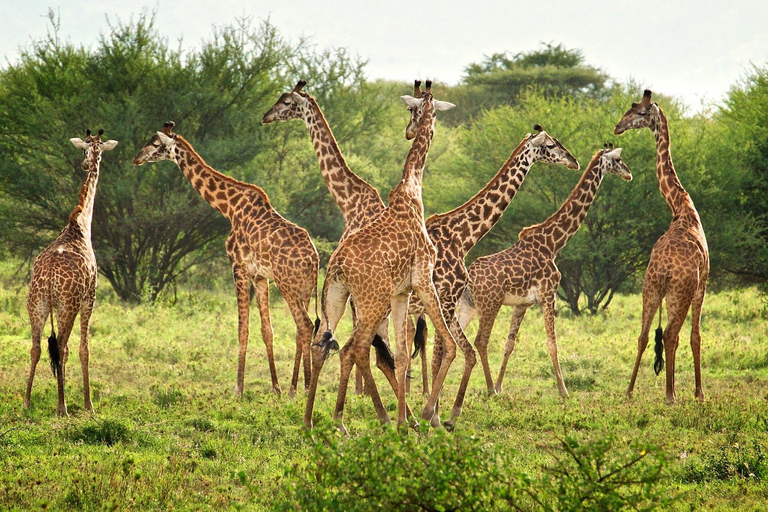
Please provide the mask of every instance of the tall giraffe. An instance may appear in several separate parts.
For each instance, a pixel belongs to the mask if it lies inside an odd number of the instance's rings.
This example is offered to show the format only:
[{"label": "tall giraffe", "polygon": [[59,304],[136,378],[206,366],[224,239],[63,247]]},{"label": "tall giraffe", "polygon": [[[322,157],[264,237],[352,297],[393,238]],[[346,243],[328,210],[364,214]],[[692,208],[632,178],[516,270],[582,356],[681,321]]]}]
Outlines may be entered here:
[{"label": "tall giraffe", "polygon": [[[555,262],[557,254],[577,231],[585,218],[606,173],[616,174],[629,182],[632,178],[631,172],[620,157],[621,148],[613,149],[612,145],[594,155],[576,186],[560,208],[544,222],[525,228],[519,233],[518,242],[506,250],[476,259],[468,268],[469,282],[460,301],[458,315],[461,326],[465,327],[476,313],[479,317],[479,326],[475,344],[480,353],[488,389],[497,393],[501,392],[503,379],[510,354],[514,350],[517,333],[527,309],[536,302],[542,307],[547,337],[548,351],[553,364],[557,385],[561,396],[568,396],[558,360],[555,327],[555,299],[561,276]],[[502,305],[514,306],[512,319],[499,375],[494,387],[487,358],[487,348],[494,322]]]},{"label": "tall giraffe", "polygon": [[354,173],[349,167],[317,102],[313,97],[302,90],[307,83],[301,79],[292,90],[281,95],[279,99],[262,117],[262,124],[301,118],[308,129],[323,177],[334,200],[341,210],[345,223],[342,240],[350,233],[367,224],[385,209],[378,190]]},{"label": "tall giraffe", "polygon": [[[57,380],[58,395],[57,416],[68,416],[64,395],[65,372],[69,353],[68,341],[76,318],[79,312],[81,337],[79,355],[83,377],[84,409],[93,411],[90,395],[89,374],[89,353],[88,334],[90,318],[93,311],[97,284],[97,264],[91,241],[91,228],[93,209],[102,153],[113,149],[119,143],[115,140],[101,141],[104,130],[100,129],[95,137],[87,129],[85,141],[75,137],[70,140],[76,148],[83,150],[84,156],[81,167],[87,174],[80,190],[78,203],[70,215],[68,223],[54,242],[37,257],[34,263],[27,304],[32,334],[31,363],[24,403],[25,408],[29,407],[35,371],[41,352],[41,334],[49,314],[51,318],[51,335],[48,340],[48,347],[53,373]],[[54,326],[54,312],[59,329],[58,338]]]},{"label": "tall giraffe", "polygon": [[429,238],[424,225],[421,185],[426,157],[434,135],[435,108],[446,109],[453,106],[435,102],[431,93],[431,82],[427,80],[425,89],[420,98],[410,98],[409,107],[419,110],[420,123],[411,148],[406,158],[402,179],[389,196],[388,207],[372,222],[351,234],[340,243],[330,260],[323,292],[322,312],[323,322],[328,327],[312,350],[313,368],[304,421],[306,427],[311,429],[314,398],[319,374],[327,350],[336,343],[332,335],[350,293],[357,304],[357,317],[350,340],[340,350],[340,382],[334,417],[343,432],[343,411],[349,375],[354,364],[360,367],[379,419],[389,423],[389,417],[382,403],[370,370],[369,352],[376,330],[391,307],[396,343],[395,380],[398,403],[398,426],[406,422],[405,376],[408,359],[405,336],[405,325],[410,291],[420,297],[438,332],[448,340],[444,364],[439,371],[431,394],[422,414],[423,419],[431,420],[434,414],[437,397],[455,352],[455,342],[443,318],[432,277],[437,252]]},{"label": "tall giraffe", "polygon": [[[466,255],[477,242],[483,238],[498,221],[514,197],[533,164],[538,161],[562,165],[570,169],[579,170],[579,163],[557,139],[550,136],[539,125],[535,125],[536,135],[528,134],[515,149],[493,178],[484,188],[462,205],[448,212],[430,216],[425,222],[428,233],[437,250],[437,258],[433,278],[440,300],[442,311],[464,355],[465,363],[463,375],[451,415],[452,423],[460,414],[466,390],[476,359],[474,351],[456,317],[456,306],[468,282],[467,271],[464,262]],[[426,324],[423,318],[423,306],[417,299],[412,301],[410,313],[419,315],[417,324],[423,333]],[[442,341],[436,337],[432,366],[433,375],[442,362]],[[423,347],[424,335],[413,340],[416,345],[415,356]],[[487,354],[483,351],[479,353],[487,367]]]},{"label": "tall giraffe", "polygon": [[[709,270],[708,246],[699,215],[691,198],[681,184],[675,171],[670,152],[670,139],[667,118],[657,103],[651,101],[652,91],[645,90],[641,102],[633,104],[616,125],[614,133],[621,134],[627,130],[648,128],[653,132],[656,143],[656,172],[660,190],[671,211],[673,217],[669,228],[655,243],[644,277],[642,290],[643,302],[642,322],[637,355],[627,394],[632,395],[642,355],[647,346],[650,327],[655,313],[659,310],[659,326],[656,331],[655,347],[656,357],[654,368],[658,375],[663,365],[662,351],[666,353],[666,399],[671,405],[676,401],[674,375],[676,350],[679,342],[679,334],[690,307],[692,315],[692,322],[690,342],[693,354],[695,377],[695,397],[703,401],[704,395],[701,379],[700,354],[701,341],[700,320]],[[662,300],[667,297],[668,320],[666,328],[662,333],[661,326]]]},{"label": "tall giraffe", "polygon": [[294,365],[289,395],[296,392],[300,367],[303,359],[305,388],[309,384],[311,366],[309,346],[312,338],[313,324],[307,312],[312,293],[316,293],[319,264],[318,254],[306,230],[285,219],[273,208],[265,191],[254,185],[238,181],[215,170],[207,164],[187,140],[171,131],[176,124],[168,121],[136,155],[132,161],[136,165],[163,160],[172,160],[205,200],[231,222],[231,231],[226,243],[226,250],[232,265],[238,306],[238,324],[239,356],[235,394],[240,397],[243,391],[246,353],[249,335],[249,312],[250,306],[249,285],[253,283],[261,319],[261,332],[266,348],[274,393],[280,392],[273,351],[273,333],[269,311],[269,280],[272,279],[286,301],[297,328]]},{"label": "tall giraffe", "polygon": [[[302,119],[308,129],[323,177],[332,197],[341,210],[345,223],[341,239],[344,240],[349,234],[369,223],[383,211],[385,207],[378,191],[350,169],[323,114],[315,98],[302,90],[306,85],[305,80],[299,80],[293,90],[282,94],[277,101],[262,117],[262,124],[295,119]],[[377,332],[377,367],[387,363],[382,360],[384,353],[389,351],[386,345],[388,338],[388,323],[385,318]],[[415,128],[418,124],[419,110],[413,106],[408,106],[411,116],[406,131],[406,138],[410,141],[415,135]],[[356,392],[362,392],[362,374],[357,367]],[[420,88],[421,82],[417,79],[414,83],[414,97],[419,98],[421,94]],[[412,96],[402,96],[403,101],[408,102]]]}]

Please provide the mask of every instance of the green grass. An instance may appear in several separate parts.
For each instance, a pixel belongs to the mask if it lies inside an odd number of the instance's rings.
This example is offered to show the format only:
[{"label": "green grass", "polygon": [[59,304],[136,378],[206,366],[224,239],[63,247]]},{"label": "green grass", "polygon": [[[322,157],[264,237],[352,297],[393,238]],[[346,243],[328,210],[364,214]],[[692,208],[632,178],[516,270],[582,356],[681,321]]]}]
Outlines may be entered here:
[{"label": "green grass", "polygon": [[[79,331],[76,325],[70,344],[66,394],[70,418],[55,418],[56,391],[45,353],[40,360],[29,411],[21,410],[29,363],[29,328],[25,310],[26,284],[12,284],[6,276],[0,289],[0,509],[46,508],[87,510],[128,509],[272,508],[291,501],[304,469],[317,463],[318,445],[301,432],[304,394],[291,398],[273,395],[254,305],[244,396],[233,398],[237,356],[237,318],[234,292],[180,289],[176,303],[134,306],[122,304],[102,279],[91,327],[91,382],[95,416],[82,410],[82,377],[77,354]],[[548,447],[570,438],[599,443],[610,436],[612,451],[641,444],[657,447],[667,461],[658,488],[673,509],[762,510],[768,500],[768,387],[768,316],[764,299],[753,289],[709,294],[704,308],[702,361],[705,403],[693,400],[693,371],[686,324],[677,357],[677,406],[664,405],[664,378],[653,376],[651,350],[646,353],[633,400],[624,396],[635,354],[641,307],[638,295],[617,296],[605,314],[577,318],[561,308],[557,323],[561,365],[571,398],[558,398],[539,309],[532,309],[525,318],[500,396],[488,397],[479,363],[473,374],[463,412],[452,436],[473,436],[486,454],[505,453],[502,479],[523,473],[535,479],[554,460]],[[288,389],[292,366],[294,326],[284,303],[277,299],[272,310],[278,371],[283,390]],[[343,444],[381,436],[370,399],[353,395],[351,388],[344,417],[352,440],[337,440]],[[332,358],[322,372],[314,419],[321,431],[330,426],[338,379],[338,357]],[[497,321],[490,348],[492,371],[497,373],[511,310],[505,308]],[[456,391],[463,362],[459,354],[452,368],[441,400],[445,419]],[[373,370],[386,405],[394,416],[396,399],[377,370]],[[418,412],[423,404],[417,367],[409,403]],[[440,445],[442,437],[427,429],[409,433],[423,443]],[[337,333],[343,343],[350,331],[348,315]],[[473,322],[468,332],[471,340],[477,327]],[[6,265],[0,275],[10,275]]]}]

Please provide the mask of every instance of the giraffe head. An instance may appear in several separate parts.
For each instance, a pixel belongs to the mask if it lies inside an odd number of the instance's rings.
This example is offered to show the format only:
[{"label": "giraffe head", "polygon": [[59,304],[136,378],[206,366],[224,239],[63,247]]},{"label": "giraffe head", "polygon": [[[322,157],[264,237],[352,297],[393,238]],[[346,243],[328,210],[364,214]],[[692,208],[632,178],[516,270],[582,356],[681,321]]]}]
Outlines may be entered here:
[{"label": "giraffe head", "polygon": [[155,162],[163,160],[170,160],[175,161],[176,155],[175,149],[176,141],[176,135],[171,131],[176,124],[172,121],[164,123],[162,130],[155,133],[150,140],[133,158],[133,164],[138,166],[142,165],[146,162]]},{"label": "giraffe head", "polygon": [[622,148],[614,148],[613,143],[606,143],[603,149],[598,152],[594,157],[600,159],[596,162],[602,175],[609,173],[617,175],[626,181],[632,181],[632,173],[628,167],[621,159]]},{"label": "giraffe head", "polygon": [[579,163],[575,157],[555,138],[546,133],[538,123],[532,128],[538,132],[534,135],[528,134],[526,138],[526,145],[530,152],[533,156],[535,161],[539,161],[552,164],[563,165],[569,169],[578,170],[580,167]]},{"label": "giraffe head", "polygon": [[424,101],[432,100],[435,109],[443,111],[454,108],[455,104],[443,101],[436,100],[432,97],[431,90],[431,81],[427,80],[424,92],[420,90],[421,81],[415,79],[414,84],[414,96],[404,95],[400,97],[407,106],[410,113],[410,119],[406,129],[406,139],[411,140],[416,137],[418,127],[421,121],[424,110]]},{"label": "giraffe head", "polygon": [[293,90],[282,94],[276,103],[266,112],[262,118],[262,124],[267,124],[276,121],[284,121],[294,119],[303,119],[307,112],[308,94],[303,92],[302,89],[307,83],[303,80],[299,80]]},{"label": "giraffe head", "polygon": [[651,101],[652,92],[646,88],[641,102],[632,104],[631,108],[627,111],[616,125],[614,130],[614,134],[619,135],[630,129],[639,129],[647,127],[651,128],[655,125],[660,112],[659,108],[657,103]]},{"label": "giraffe head", "polygon": [[83,150],[84,158],[81,164],[81,168],[85,171],[90,172],[97,172],[103,152],[112,150],[117,146],[118,141],[112,140],[102,141],[101,138],[104,132],[101,128],[95,136],[91,135],[91,131],[87,128],[85,141],[79,138],[71,138],[70,141],[76,148]]}]

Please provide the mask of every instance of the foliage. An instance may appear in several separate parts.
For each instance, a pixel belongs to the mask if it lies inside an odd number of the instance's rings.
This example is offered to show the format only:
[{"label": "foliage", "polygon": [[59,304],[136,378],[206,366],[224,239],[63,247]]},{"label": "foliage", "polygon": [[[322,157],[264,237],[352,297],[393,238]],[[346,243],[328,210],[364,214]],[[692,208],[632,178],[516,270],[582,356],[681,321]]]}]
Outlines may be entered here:
[{"label": "foliage", "polygon": [[290,499],[279,507],[285,510],[412,510],[487,510],[499,506],[499,496],[506,486],[499,459],[503,459],[504,453],[490,453],[475,437],[438,431],[433,436],[400,435],[393,427],[346,441],[340,440],[338,434],[327,430],[313,432],[314,440],[308,466],[297,465],[288,471],[288,478],[296,483]]},{"label": "foliage", "polygon": [[651,446],[635,446],[628,450],[618,449],[616,440],[609,437],[602,438],[589,442],[580,442],[572,436],[560,440],[557,447],[546,447],[554,462],[545,468],[544,476],[540,480],[522,476],[522,488],[520,492],[533,502],[533,506],[524,506],[511,501],[510,506],[518,510],[566,511],[577,510],[613,511],[618,510],[652,510],[669,503],[658,485],[666,465],[666,458],[663,451]]},{"label": "foliage", "polygon": [[586,63],[582,51],[577,49],[568,49],[562,44],[542,43],[538,49],[511,55],[507,52],[493,54],[484,58],[481,62],[469,64],[465,69],[465,75],[460,86],[451,91],[453,99],[462,107],[460,111],[448,115],[447,119],[452,122],[464,121],[478,116],[481,111],[503,105],[515,105],[526,90],[533,88],[548,97],[567,96],[580,99],[585,98],[604,99],[611,89],[609,76],[603,71]]},{"label": "foliage", "polygon": [[685,465],[681,478],[684,482],[699,483],[719,480],[724,481],[735,479],[752,479],[758,481],[768,478],[768,461],[761,445],[754,440],[747,445],[737,442],[722,445],[712,450],[705,451],[698,457],[691,457],[691,461]]}]

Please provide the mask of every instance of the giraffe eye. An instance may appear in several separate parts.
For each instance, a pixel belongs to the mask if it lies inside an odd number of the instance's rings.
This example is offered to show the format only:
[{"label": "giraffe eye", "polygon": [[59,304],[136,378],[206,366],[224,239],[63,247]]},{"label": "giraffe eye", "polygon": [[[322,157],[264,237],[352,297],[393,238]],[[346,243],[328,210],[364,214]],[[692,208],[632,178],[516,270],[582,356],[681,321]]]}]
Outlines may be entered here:
[{"label": "giraffe eye", "polygon": [[283,103],[284,105],[289,106],[290,104],[290,102],[288,100],[284,100]]},{"label": "giraffe eye", "polygon": [[553,149],[557,146],[554,144],[549,144],[545,146],[549,149]]}]

